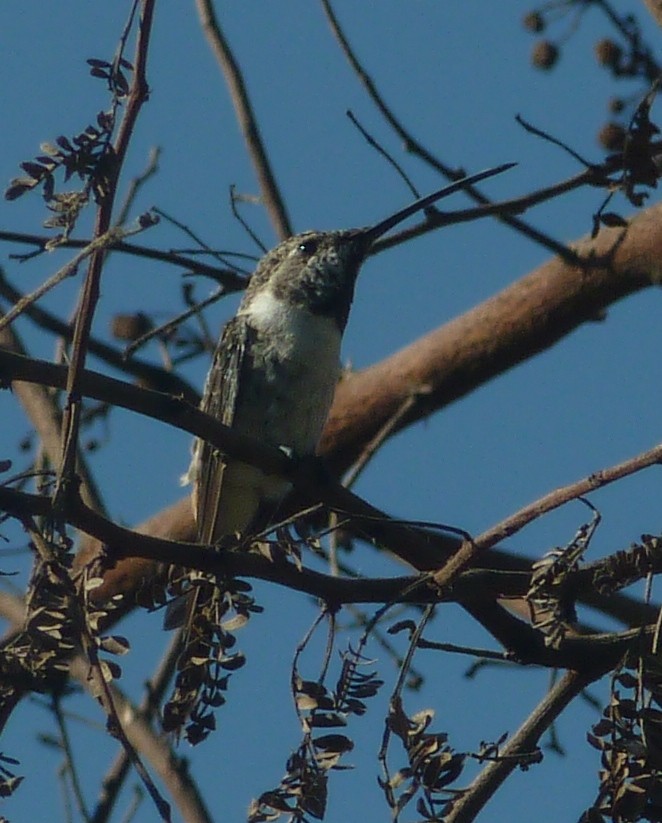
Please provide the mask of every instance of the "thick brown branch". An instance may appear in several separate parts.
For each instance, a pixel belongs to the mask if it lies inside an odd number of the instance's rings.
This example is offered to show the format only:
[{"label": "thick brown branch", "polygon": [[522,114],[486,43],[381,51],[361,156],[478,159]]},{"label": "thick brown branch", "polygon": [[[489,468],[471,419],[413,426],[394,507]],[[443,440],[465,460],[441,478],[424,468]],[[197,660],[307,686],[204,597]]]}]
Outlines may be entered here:
[{"label": "thick brown branch", "polygon": [[644,0],[644,4],[658,25],[662,27],[662,2],[659,0]]},{"label": "thick brown branch", "polygon": [[401,428],[451,403],[496,376],[553,345],[582,324],[603,319],[605,309],[614,302],[645,287],[659,284],[662,276],[662,206],[658,205],[637,215],[626,229],[603,229],[596,240],[584,239],[574,247],[586,264],[580,268],[555,258],[480,305],[370,368],[347,376],[339,385],[320,448],[321,453],[328,455],[335,471],[341,473],[352,464],[366,444],[397,411],[409,396],[417,399],[410,412],[400,420],[397,428]]},{"label": "thick brown branch", "polygon": [[[417,400],[399,426],[407,424],[440,407],[514,364],[553,343],[581,323],[596,318],[611,301],[659,281],[662,252],[659,227],[662,207],[656,206],[636,216],[626,234],[621,229],[603,230],[597,240],[577,243],[577,250],[592,264],[581,270],[555,258],[492,299],[375,366],[345,378],[339,385],[320,451],[338,472],[352,463],[372,436],[402,407],[403,401],[412,396]],[[192,538],[192,519],[188,503],[183,501],[162,520],[157,514],[155,523],[165,522],[169,529],[175,521],[179,533]],[[421,569],[431,569],[443,558],[437,550],[427,552],[426,559],[412,553],[409,562]],[[640,606],[625,597],[620,615],[633,623]],[[133,575],[130,565],[120,574],[126,584]],[[122,402],[122,395],[113,390],[110,402]],[[162,395],[154,411],[158,417],[158,405],[171,405]],[[457,541],[450,539],[444,553],[457,547]],[[496,563],[500,555],[491,552],[490,565]],[[508,558],[508,567],[512,569],[513,558]],[[141,575],[145,569],[137,568],[136,575]]]}]

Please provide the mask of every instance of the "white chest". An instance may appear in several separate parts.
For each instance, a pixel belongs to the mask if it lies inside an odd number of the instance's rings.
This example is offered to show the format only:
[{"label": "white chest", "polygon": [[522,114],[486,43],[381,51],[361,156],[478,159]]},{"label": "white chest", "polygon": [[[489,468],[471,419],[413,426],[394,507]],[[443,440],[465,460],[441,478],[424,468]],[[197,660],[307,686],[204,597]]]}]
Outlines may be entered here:
[{"label": "white chest", "polygon": [[253,297],[248,307],[239,310],[249,321],[250,325],[272,341],[282,358],[303,362],[310,360],[317,361],[319,365],[331,366],[333,361],[336,372],[340,352],[341,334],[334,319],[313,314],[301,307],[276,297],[271,291],[265,290]]},{"label": "white chest", "polygon": [[240,312],[260,336],[260,359],[264,358],[264,362],[258,364],[263,379],[255,380],[256,393],[241,414],[246,419],[252,418],[251,426],[262,430],[262,437],[276,445],[287,445],[300,454],[311,453],[315,449],[330,407],[339,375],[341,333],[333,318],[313,314],[301,307],[277,298],[271,291],[265,291],[255,296]]}]

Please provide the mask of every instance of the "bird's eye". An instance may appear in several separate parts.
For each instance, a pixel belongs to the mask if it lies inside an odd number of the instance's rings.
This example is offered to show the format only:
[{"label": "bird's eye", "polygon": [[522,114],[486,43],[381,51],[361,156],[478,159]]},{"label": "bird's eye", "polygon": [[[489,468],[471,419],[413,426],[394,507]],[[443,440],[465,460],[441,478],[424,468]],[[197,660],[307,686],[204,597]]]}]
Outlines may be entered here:
[{"label": "bird's eye", "polygon": [[312,256],[317,249],[318,245],[318,241],[312,238],[301,242],[298,247],[298,252],[305,256]]}]

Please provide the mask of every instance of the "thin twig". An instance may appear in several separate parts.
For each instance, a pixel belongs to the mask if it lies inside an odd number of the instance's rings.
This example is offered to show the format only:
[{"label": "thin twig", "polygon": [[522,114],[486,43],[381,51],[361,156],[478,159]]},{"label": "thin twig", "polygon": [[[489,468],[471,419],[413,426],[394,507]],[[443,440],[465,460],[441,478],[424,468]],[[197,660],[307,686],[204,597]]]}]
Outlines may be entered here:
[{"label": "thin twig", "polygon": [[[412,227],[395,233],[374,244],[373,253],[378,254],[386,249],[410,240],[433,230],[489,217],[501,218],[510,215],[522,213],[537,205],[584,186],[608,187],[616,184],[608,176],[611,172],[617,171],[621,164],[611,157],[600,166],[594,166],[558,183],[537,190],[531,193],[501,201],[489,201],[485,198],[481,205],[450,212],[433,209],[429,210],[425,219]],[[572,248],[565,246],[553,250],[566,262],[575,265],[582,265],[583,261]],[[465,187],[464,191],[468,192],[470,187]]]},{"label": "thin twig", "polygon": [[227,260],[223,252],[219,252],[212,249],[193,229],[162,209],[157,207],[152,210],[165,220],[178,228],[184,233],[200,247],[195,253],[203,253],[208,254],[223,264],[240,273],[246,275],[250,274],[250,272],[235,265]]},{"label": "thin twig", "polygon": [[487,660],[491,660],[501,662],[507,662],[509,659],[508,654],[504,652],[496,652],[492,650],[465,646],[449,643],[429,641],[421,637],[417,642],[418,648],[452,653],[471,656]]},{"label": "thin twig", "polygon": [[161,151],[160,147],[154,147],[149,150],[147,164],[144,170],[130,181],[124,200],[116,216],[115,220],[116,226],[121,226],[126,222],[131,208],[137,195],[144,184],[153,176],[158,172],[158,163]]},{"label": "thin twig", "polygon": [[[76,597],[72,582],[66,578],[70,591],[66,597],[70,613],[68,617],[71,622],[79,631],[78,641],[83,651],[83,656],[86,662],[86,679],[93,694],[99,701],[108,716],[108,729],[120,740],[164,821],[170,823],[170,807],[159,792],[145,768],[138,753],[127,737],[115,705],[112,692],[104,674],[98,652],[98,646],[86,619],[88,604],[81,598]],[[29,521],[24,521],[42,565],[46,568],[61,564],[58,551],[50,541],[42,536],[41,532]],[[28,611],[36,605],[28,600]],[[87,597],[90,591],[84,589]],[[52,506],[55,510],[55,500]],[[36,603],[37,610],[40,603]],[[36,588],[34,592],[38,595]]]},{"label": "thin twig", "polygon": [[126,810],[124,815],[120,822],[121,823],[132,823],[143,799],[144,795],[141,787],[138,785],[133,788],[133,796],[131,802]]},{"label": "thin twig", "polygon": [[68,277],[75,275],[79,264],[92,255],[107,248],[124,237],[134,235],[145,230],[145,226],[139,224],[129,229],[113,228],[93,240],[72,259],[32,292],[24,297],[9,310],[0,320],[0,330],[12,323],[18,316],[44,296],[48,292]]},{"label": "thin twig", "polygon": [[[118,714],[124,719],[126,733],[135,747],[151,764],[163,783],[167,786],[182,819],[189,823],[211,823],[212,818],[205,806],[200,793],[184,761],[174,755],[171,745],[146,722],[136,706],[131,703],[119,687],[114,683],[109,685]],[[22,597],[0,591],[0,614],[17,628],[23,625],[25,617],[25,603]],[[70,666],[70,674],[76,680],[89,692],[92,688],[89,661],[80,654],[72,659]],[[6,720],[5,714],[11,709],[3,706],[2,726]]]},{"label": "thin twig", "polygon": [[[53,394],[40,384],[20,383],[13,387],[14,394],[23,407],[24,411],[40,439],[42,448],[47,456],[49,466],[56,466],[59,459],[61,438],[61,412],[56,403]],[[86,504],[101,514],[107,513],[99,488],[82,451],[79,449],[77,457],[76,470],[81,482],[80,493]],[[24,356],[28,355],[14,327],[7,327],[0,330],[0,348]],[[0,290],[2,281],[2,271],[0,267]]]},{"label": "thin twig", "polygon": [[86,804],[78,774],[78,770],[75,764],[73,756],[73,751],[66,724],[63,714],[60,701],[60,696],[54,694],[51,701],[51,707],[57,723],[60,734],[61,741],[66,760],[66,767],[71,779],[71,784],[79,811],[86,823],[91,823],[90,815]]},{"label": "thin twig", "polygon": [[247,222],[239,212],[237,208],[237,201],[241,198],[235,194],[235,185],[230,185],[230,205],[233,216],[240,224],[244,230],[264,255],[268,250],[257,235],[252,229]]},{"label": "thin twig", "polygon": [[[384,776],[384,784],[387,786],[391,785],[391,777],[388,762],[388,750],[392,733],[392,728],[389,722],[392,707],[401,701],[401,696],[416,648],[423,632],[433,613],[433,606],[428,604],[411,635],[407,652],[402,662],[396,683],[389,699],[389,712],[385,721],[381,744],[378,753],[378,759],[381,765]],[[394,821],[398,820],[398,810],[394,808]]]},{"label": "thin twig", "polygon": [[[186,254],[208,253],[215,256],[225,254],[253,260],[253,256],[242,253],[192,250],[185,252],[166,251],[119,241],[109,246],[109,250],[166,263],[193,273],[209,277],[225,286],[228,291],[240,291],[246,287],[246,278],[236,273],[235,268],[223,269],[189,258]],[[33,234],[0,230],[0,241],[14,242],[37,246],[38,250],[27,255],[8,255],[12,258],[23,260],[44,252],[51,238]],[[67,238],[58,243],[58,248],[86,248],[92,240]]]},{"label": "thin twig", "polygon": [[367,142],[372,147],[385,158],[388,163],[393,167],[410,190],[415,199],[419,199],[421,195],[413,183],[400,164],[376,141],[360,123],[351,110],[347,110],[346,114],[355,127],[356,127]]},{"label": "thin twig", "polygon": [[249,98],[241,70],[223,34],[211,0],[195,0],[202,27],[208,41],[225,77],[240,128],[257,177],[263,202],[278,237],[282,240],[288,237],[293,233],[285,205],[278,188]]},{"label": "thin twig", "polygon": [[[178,375],[146,361],[134,358],[128,361],[124,359],[122,352],[94,337],[90,337],[87,350],[104,362],[125,373],[140,379],[142,383],[171,394],[183,396],[195,406],[199,401],[199,394],[188,382]],[[42,307],[34,303],[25,307],[24,314],[32,320],[39,327],[61,337],[67,341],[71,340],[73,332],[71,326]],[[5,277],[4,272],[0,267],[0,296],[10,303],[15,304],[24,299],[24,295],[13,286]],[[2,347],[13,352],[13,347],[5,340]],[[54,452],[51,456],[53,465],[57,465],[57,458]],[[0,331],[0,339],[4,339],[4,335],[11,330]]]},{"label": "thin twig", "polygon": [[124,359],[130,359],[137,350],[156,337],[164,337],[168,335],[184,322],[192,316],[197,315],[204,309],[215,303],[227,294],[224,288],[221,286],[205,299],[196,303],[185,311],[180,313],[174,318],[161,325],[150,330],[135,340],[125,348],[123,355]]},{"label": "thin twig", "polygon": [[445,823],[471,823],[500,786],[519,764],[521,755],[530,753],[537,745],[541,737],[572,700],[580,694],[588,685],[601,677],[605,672],[600,669],[592,672],[580,673],[573,671],[566,672],[549,692],[509,741],[500,753],[500,757],[487,765],[469,787],[454,803],[451,810],[444,818]]},{"label": "thin twig", "polygon": [[662,444],[614,466],[598,471],[583,479],[553,491],[520,510],[484,532],[472,541],[466,541],[454,556],[434,574],[435,583],[441,586],[449,585],[456,576],[469,565],[477,554],[486,550],[521,530],[532,521],[568,502],[651,466],[662,463]]},{"label": "thin twig", "polygon": [[352,487],[362,472],[399,423],[412,409],[421,393],[420,391],[405,398],[399,408],[395,411],[374,436],[366,445],[361,453],[343,479],[343,485],[348,488]]},{"label": "thin twig", "polygon": [[[87,354],[87,345],[91,333],[92,323],[100,293],[100,283],[104,259],[104,250],[102,246],[92,253],[80,300],[72,341],[66,389],[67,398],[63,418],[62,458],[54,495],[55,509],[62,507],[73,484],[81,414],[79,386]],[[139,113],[149,93],[146,76],[147,58],[150,40],[155,0],[141,0],[131,86],[113,150],[114,163],[105,195],[98,206],[93,236],[100,239],[107,234],[111,226],[112,215],[119,177]],[[133,14],[138,5],[136,1],[122,36],[128,36],[128,31],[133,22]]]},{"label": "thin twig", "polygon": [[[178,636],[174,636],[155,673],[146,685],[146,694],[136,713],[144,723],[149,724],[155,715],[171,680],[180,652],[180,640]],[[90,823],[106,823],[112,813],[113,809],[125,780],[130,772],[131,760],[126,751],[122,748],[109,768],[101,782],[101,793],[94,811],[90,819]],[[200,810],[206,812],[200,800]],[[172,761],[177,759],[173,756]]]},{"label": "thin twig", "polygon": [[583,157],[564,142],[550,134],[528,122],[521,115],[517,114],[515,120],[524,130],[533,135],[547,141],[568,153],[574,159],[583,166],[589,169],[593,167],[592,163]]},{"label": "thin twig", "polygon": [[[386,635],[391,634],[390,627],[383,631],[377,626],[373,626],[371,634],[373,640],[391,659],[398,669],[402,664],[402,657],[394,645]],[[355,604],[346,604],[346,610],[354,617],[349,627],[365,628],[370,622],[367,612],[360,608]],[[413,690],[419,690],[424,682],[424,677],[421,671],[410,665],[407,686]],[[415,606],[420,606],[420,603],[416,603]]]},{"label": "thin twig", "polygon": [[[360,455],[343,479],[343,485],[348,489],[352,487],[360,475],[403,417],[408,413],[413,406],[416,395],[410,395],[384,424],[372,439],[368,442]],[[329,514],[329,530],[330,534],[329,553],[329,567],[332,575],[338,576],[339,566],[337,553],[338,547],[337,539],[340,522],[338,513],[332,510]]]},{"label": "thin twig", "polygon": [[[404,144],[406,151],[419,157],[431,167],[449,179],[454,180],[463,176],[461,172],[444,164],[412,136],[384,101],[373,80],[360,63],[340,25],[329,0],[321,0],[324,11],[333,33],[351,68],[382,115]],[[569,262],[574,262],[574,257],[567,247],[510,213],[503,212],[494,215],[500,220]],[[466,187],[465,193],[479,203],[489,203],[489,200],[474,187]]]},{"label": "thin twig", "polygon": [[162,820],[166,823],[170,823],[171,819],[170,805],[160,793],[144,765],[137,749],[129,739],[124,728],[115,700],[115,696],[104,676],[101,667],[96,648],[90,638],[84,638],[86,648],[85,652],[89,662],[88,677],[94,693],[108,717],[108,722],[114,736],[118,738],[155,805]]},{"label": "thin twig", "polygon": [[[298,683],[299,673],[299,661],[301,656],[307,647],[315,632],[324,618],[328,616],[328,611],[325,609],[321,609],[306,632],[304,636],[297,644],[292,662],[290,676],[290,688],[295,711],[301,726],[304,727],[304,719],[301,707],[297,699],[297,695],[300,691]],[[325,659],[328,659],[328,642],[327,645],[327,654]]]}]

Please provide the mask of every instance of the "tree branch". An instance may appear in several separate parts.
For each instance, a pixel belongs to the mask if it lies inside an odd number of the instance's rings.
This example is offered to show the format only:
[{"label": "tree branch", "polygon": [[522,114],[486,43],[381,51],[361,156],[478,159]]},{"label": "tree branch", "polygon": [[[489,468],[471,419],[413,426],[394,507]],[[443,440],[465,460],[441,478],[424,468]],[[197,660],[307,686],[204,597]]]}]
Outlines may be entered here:
[{"label": "tree branch", "polygon": [[[92,323],[100,292],[100,283],[104,259],[104,250],[98,247],[92,254],[82,290],[74,327],[66,384],[67,401],[64,410],[62,425],[62,454],[54,496],[56,503],[61,504],[70,492],[75,471],[75,456],[77,451],[81,412],[80,395],[80,382],[87,354],[87,345],[91,333]],[[113,150],[113,164],[109,172],[109,181],[97,209],[92,243],[99,243],[110,231],[114,203],[120,174],[137,118],[149,91],[146,76],[147,59],[155,0],[142,0],[139,16],[132,81],[117,138]]]},{"label": "tree branch", "polygon": [[519,764],[519,758],[536,748],[542,735],[573,699],[579,695],[590,683],[598,679],[605,673],[606,669],[594,669],[581,673],[569,671],[564,674],[499,753],[499,758],[488,764],[473,782],[467,791],[460,796],[445,819],[447,823],[470,823],[511,773]]},{"label": "tree branch", "polygon": [[[519,662],[583,670],[588,664],[592,668],[606,661],[612,667],[634,641],[639,642],[644,635],[652,638],[656,626],[642,627],[623,632],[580,635],[568,633],[558,648],[547,647],[543,634],[491,601],[499,595],[524,592],[530,575],[507,574],[485,570],[472,570],[458,577],[453,587],[441,590],[430,585],[432,575],[426,574],[410,577],[358,579],[342,578],[300,568],[289,562],[274,562],[254,553],[242,551],[216,551],[210,546],[180,543],[137,533],[108,520],[87,507],[79,498],[71,494],[67,511],[62,513],[70,524],[100,541],[106,548],[106,561],[114,562],[118,558],[136,556],[162,564],[182,566],[220,575],[261,579],[322,598],[332,607],[354,602],[385,603],[419,603],[458,602]],[[30,516],[48,517],[53,515],[54,507],[50,498],[0,487],[0,509],[19,518]],[[123,613],[121,609],[114,612],[114,619]]]},{"label": "tree branch", "polygon": [[[114,241],[108,245],[108,251],[114,251],[146,259],[156,260],[198,274],[209,277],[218,282],[222,283],[228,293],[243,290],[246,285],[246,278],[232,269],[222,268],[199,261],[185,254],[172,251],[165,251],[122,241]],[[0,241],[15,242],[35,246],[43,251],[52,238],[42,235],[0,230]],[[57,242],[59,248],[84,248],[90,245],[91,240],[67,238]],[[29,256],[33,256],[39,252],[34,252]]]},{"label": "tree branch", "polygon": [[262,140],[256,118],[251,105],[241,70],[222,31],[214,10],[211,0],[195,0],[203,31],[225,77],[235,111],[236,117],[244,139],[248,155],[253,165],[261,192],[261,197],[278,238],[282,241],[293,233],[285,205],[281,195]]},{"label": "tree branch", "polygon": [[[422,145],[395,115],[391,108],[386,103],[372,78],[359,61],[332,8],[329,0],[322,0],[322,5],[333,34],[350,66],[384,119],[402,142],[407,152],[420,158],[433,169],[451,180],[456,180],[462,177],[464,172],[446,165]],[[501,212],[497,217],[503,222],[553,253],[563,257],[568,253],[564,246],[523,220],[512,214]],[[491,202],[474,186],[464,188],[465,193],[479,203],[486,204]]]},{"label": "tree branch", "polygon": [[604,310],[619,299],[647,287],[660,284],[662,276],[662,206],[658,204],[635,216],[626,228],[602,229],[596,239],[584,239],[572,246],[584,265],[576,266],[556,257],[488,300],[375,365],[359,372],[349,374],[339,383],[320,446],[320,453],[328,454],[334,472],[341,474],[354,462],[365,445],[396,412],[407,398],[414,397],[416,401],[395,427],[397,431],[453,402],[493,378],[555,344],[583,323],[604,319]]},{"label": "tree branch", "polygon": [[[48,459],[53,466],[57,466],[60,458],[62,416],[54,397],[43,385],[23,382],[15,385],[15,393],[24,410],[27,417],[38,434]],[[81,450],[78,449],[76,457],[76,471],[81,481],[80,491],[84,501],[92,508],[101,513],[105,513],[105,507],[97,485]],[[27,354],[13,327],[0,328],[0,348],[27,358]],[[0,268],[0,279],[3,272]]]},{"label": "tree branch", "polygon": [[[127,374],[138,378],[142,384],[159,391],[182,396],[190,403],[197,405],[200,395],[187,381],[175,373],[136,357],[125,358],[121,352],[91,335],[88,341],[88,351],[107,364]],[[23,310],[23,314],[38,326],[70,342],[73,336],[73,330],[70,324],[64,322],[44,308],[36,304],[30,304]],[[0,297],[15,304],[24,296],[5,277],[4,271],[0,267]],[[0,346],[13,351],[11,344],[4,345],[0,336]],[[53,457],[54,463],[58,461]]]}]

